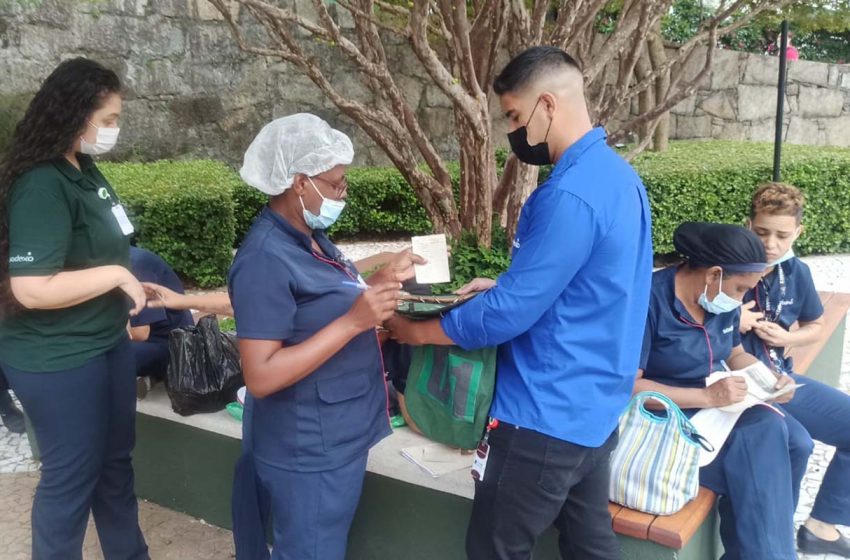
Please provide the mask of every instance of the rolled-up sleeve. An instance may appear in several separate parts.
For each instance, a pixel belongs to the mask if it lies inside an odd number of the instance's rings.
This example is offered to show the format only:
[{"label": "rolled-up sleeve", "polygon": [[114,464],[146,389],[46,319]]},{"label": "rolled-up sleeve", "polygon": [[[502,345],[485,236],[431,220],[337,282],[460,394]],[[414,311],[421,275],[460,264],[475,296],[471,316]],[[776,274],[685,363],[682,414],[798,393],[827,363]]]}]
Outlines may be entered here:
[{"label": "rolled-up sleeve", "polygon": [[493,288],[448,313],[440,322],[444,331],[460,348],[468,349],[497,346],[527,332],[552,306],[590,256],[596,235],[596,220],[593,210],[583,201],[571,193],[552,187],[536,192],[532,205],[527,206],[518,229],[521,233],[520,247],[514,250],[510,267],[498,280]]}]

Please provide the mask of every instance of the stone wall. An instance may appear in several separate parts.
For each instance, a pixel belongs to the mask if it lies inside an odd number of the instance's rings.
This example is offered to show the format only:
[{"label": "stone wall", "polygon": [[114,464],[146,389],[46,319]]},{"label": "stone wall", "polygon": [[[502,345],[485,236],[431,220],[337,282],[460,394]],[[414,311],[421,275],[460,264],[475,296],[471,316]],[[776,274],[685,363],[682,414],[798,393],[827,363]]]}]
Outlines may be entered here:
[{"label": "stone wall", "polygon": [[[210,157],[236,163],[260,127],[273,118],[302,110],[317,113],[353,136],[358,153],[357,164],[387,164],[387,160],[369,138],[335,109],[311,82],[284,62],[243,54],[236,47],[229,30],[207,0],[0,0],[0,139],[41,82],[62,59],[74,56],[89,56],[116,70],[127,88],[121,141],[113,157],[139,159]],[[712,77],[694,97],[681,103],[672,113],[672,138],[716,138],[772,141],[776,96],[777,59],[718,50]],[[850,67],[800,61],[790,63],[785,135],[793,143],[850,145]],[[387,46],[394,73],[438,148],[446,157],[457,157],[450,106],[444,95],[430,82],[405,44]],[[367,104],[371,96],[342,57],[316,43],[310,47],[340,91],[352,93]],[[311,0],[288,0],[296,10],[311,10]]]},{"label": "stone wall", "polygon": [[[314,112],[353,136],[360,164],[388,163],[379,149],[350,121],[340,115],[311,82],[282,61],[241,53],[217,11],[205,0],[0,0],[0,134],[6,121],[20,117],[20,107],[61,59],[86,55],[116,70],[127,89],[120,143],[112,157],[142,159],[210,157],[238,163],[248,144],[265,122],[295,112]],[[448,157],[455,157],[450,106],[443,94],[415,71],[420,68],[407,47],[389,48],[395,73],[438,148]],[[359,99],[368,103],[370,95],[344,61],[329,55],[329,50],[317,45],[312,47],[340,91],[356,92]],[[296,9],[307,9],[311,0],[290,0]]]},{"label": "stone wall", "polygon": [[[711,79],[700,88],[695,96],[682,102],[672,112],[671,137],[681,139],[719,139],[765,141],[774,141],[779,58],[721,50],[716,53]],[[834,65],[805,61],[790,61],[788,65],[788,83],[785,100],[784,138],[788,143],[801,144],[850,146],[850,65]]]}]

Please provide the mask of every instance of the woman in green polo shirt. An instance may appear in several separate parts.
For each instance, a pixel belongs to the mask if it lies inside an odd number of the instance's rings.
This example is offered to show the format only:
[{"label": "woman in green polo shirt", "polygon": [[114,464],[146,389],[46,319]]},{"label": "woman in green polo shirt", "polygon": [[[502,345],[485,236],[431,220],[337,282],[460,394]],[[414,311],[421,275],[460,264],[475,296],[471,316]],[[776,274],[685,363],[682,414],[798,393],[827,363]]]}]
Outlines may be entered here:
[{"label": "woman in green polo shirt", "polygon": [[148,559],[147,547],[139,527],[130,454],[134,445],[135,369],[126,327],[130,315],[138,312],[145,303],[144,289],[129,271],[129,237],[133,230],[112,188],[98,170],[90,156],[107,152],[116,142],[122,103],[120,82],[115,73],[94,62],[81,58],[63,61],[45,81],[17,126],[0,168],[0,301],[4,311],[0,325],[0,363],[33,425],[41,451],[41,478],[34,498],[32,518],[33,559],[80,560],[88,515],[92,512],[105,559]]}]

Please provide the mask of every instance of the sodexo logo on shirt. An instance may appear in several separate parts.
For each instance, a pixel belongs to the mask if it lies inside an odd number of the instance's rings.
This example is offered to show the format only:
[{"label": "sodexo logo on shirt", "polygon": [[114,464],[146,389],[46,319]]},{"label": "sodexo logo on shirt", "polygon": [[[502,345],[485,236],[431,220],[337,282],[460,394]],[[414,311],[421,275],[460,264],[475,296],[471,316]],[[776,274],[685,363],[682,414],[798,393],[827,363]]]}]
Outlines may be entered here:
[{"label": "sodexo logo on shirt", "polygon": [[22,262],[31,263],[35,260],[31,252],[28,252],[26,256],[20,255],[13,256],[9,258],[9,263],[20,263]]}]

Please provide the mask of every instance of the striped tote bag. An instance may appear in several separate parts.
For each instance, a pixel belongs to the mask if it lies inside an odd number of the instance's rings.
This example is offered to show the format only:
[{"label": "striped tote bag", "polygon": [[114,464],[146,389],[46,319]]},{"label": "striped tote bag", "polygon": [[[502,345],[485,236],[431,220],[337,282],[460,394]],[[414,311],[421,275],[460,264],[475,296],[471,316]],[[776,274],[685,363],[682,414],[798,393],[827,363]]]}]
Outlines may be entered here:
[{"label": "striped tote bag", "polygon": [[[611,475],[609,487],[609,500],[632,509],[658,515],[669,515],[678,511],[697,495],[699,487],[699,471],[698,464],[701,445],[701,438],[680,408],[667,397],[657,392],[641,392],[634,396],[620,419],[618,445],[611,457]],[[662,404],[663,410],[649,411],[645,406],[650,399]]]}]

